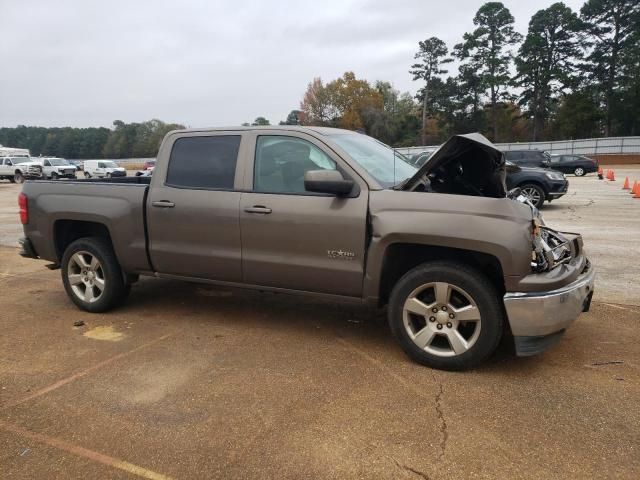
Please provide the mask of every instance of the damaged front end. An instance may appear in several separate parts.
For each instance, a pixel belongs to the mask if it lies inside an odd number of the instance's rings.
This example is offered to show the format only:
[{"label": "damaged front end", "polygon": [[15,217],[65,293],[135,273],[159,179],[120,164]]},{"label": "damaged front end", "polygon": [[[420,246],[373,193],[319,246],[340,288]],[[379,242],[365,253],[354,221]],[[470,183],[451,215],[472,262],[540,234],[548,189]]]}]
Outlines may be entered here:
[{"label": "damaged front end", "polygon": [[540,224],[539,219],[533,219],[533,245],[531,267],[533,272],[537,273],[549,271],[558,266],[569,262],[573,258],[571,244],[570,240],[561,233]]}]

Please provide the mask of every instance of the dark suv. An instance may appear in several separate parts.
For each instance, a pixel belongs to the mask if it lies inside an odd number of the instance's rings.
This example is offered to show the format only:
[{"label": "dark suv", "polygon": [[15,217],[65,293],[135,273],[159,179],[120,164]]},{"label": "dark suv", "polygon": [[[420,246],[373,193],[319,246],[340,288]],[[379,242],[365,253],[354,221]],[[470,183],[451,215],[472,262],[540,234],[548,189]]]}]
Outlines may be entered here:
[{"label": "dark suv", "polygon": [[550,157],[547,153],[540,150],[510,150],[508,151],[504,151],[505,159],[517,165],[527,167],[540,167],[545,168],[550,166]]},{"label": "dark suv", "polygon": [[543,207],[545,201],[550,202],[561,197],[567,193],[569,183],[562,172],[560,172],[546,168],[541,168],[520,166],[508,161],[506,163],[506,184],[508,189],[520,188],[523,194],[529,198],[534,205],[539,209]]}]

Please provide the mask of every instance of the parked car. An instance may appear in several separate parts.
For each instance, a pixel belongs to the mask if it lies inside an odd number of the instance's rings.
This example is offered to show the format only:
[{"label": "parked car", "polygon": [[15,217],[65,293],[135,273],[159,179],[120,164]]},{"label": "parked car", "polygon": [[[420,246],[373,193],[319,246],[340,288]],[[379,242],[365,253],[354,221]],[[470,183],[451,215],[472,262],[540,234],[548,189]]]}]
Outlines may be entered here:
[{"label": "parked car", "polygon": [[[567,193],[569,183],[563,173],[546,168],[528,167],[521,167],[509,161],[506,161],[506,185],[509,190],[519,188],[522,194],[528,198],[536,208],[541,209],[546,201],[550,202],[561,197]],[[423,165],[430,156],[421,153],[416,160],[418,166]]]},{"label": "parked car", "polygon": [[561,197],[567,193],[568,189],[569,183],[564,174],[554,170],[544,168],[530,167],[522,167],[506,161],[506,168],[507,174],[506,179],[507,189],[519,188],[522,194],[526,196],[536,208],[541,209],[546,201],[550,202]]},{"label": "parked car", "polygon": [[146,170],[140,170],[135,173],[135,176],[140,176],[144,177],[151,176],[153,173],[155,167],[153,166]]},{"label": "parked car", "polygon": [[84,162],[84,174],[86,178],[91,178],[93,177],[102,178],[121,177],[126,176],[126,169],[117,165],[114,161],[104,160],[88,160]]},{"label": "parked car", "polygon": [[430,150],[426,150],[412,155],[408,157],[410,163],[415,166],[420,166],[426,162],[433,154],[437,149],[432,149]]},{"label": "parked car", "polygon": [[550,155],[546,152],[539,150],[533,149],[531,150],[512,150],[504,151],[505,157],[506,160],[520,166],[531,167],[538,167],[545,168],[550,166]]},{"label": "parked car", "polygon": [[42,166],[42,179],[47,179],[56,180],[62,178],[67,178],[71,179],[75,178],[76,168],[65,159],[56,157],[40,157],[34,158],[32,157],[29,162],[25,162],[18,165],[22,166],[37,165]]},{"label": "parked car", "polygon": [[68,160],[70,164],[71,164],[76,167],[76,171],[82,171],[84,167],[84,161],[82,160]]},{"label": "parked car", "polygon": [[25,164],[25,160],[29,161],[28,157],[19,156],[21,157],[0,157],[0,179],[6,179],[13,183],[22,183],[27,179],[42,179],[43,175],[42,166],[36,163],[29,162]]},{"label": "parked car", "polygon": [[485,361],[507,333],[519,355],[533,355],[556,343],[567,327],[590,305],[595,275],[585,255],[581,235],[556,231],[545,226],[535,207],[506,197],[504,156],[485,138],[477,133],[452,137],[418,169],[391,148],[363,134],[331,128],[276,126],[263,128],[187,130],[171,131],[163,140],[153,176],[65,182],[28,182],[20,195],[20,216],[24,229],[21,256],[51,261],[50,268],[60,267],[65,291],[78,308],[91,312],[104,312],[124,302],[139,274],[281,292],[299,293],[387,307],[390,329],[404,351],[416,361],[432,367],[453,370],[471,368]]},{"label": "parked car", "polygon": [[143,166],[143,170],[147,170],[154,167],[156,163],[156,160],[148,160],[144,162]]},{"label": "parked car", "polygon": [[563,154],[561,155],[551,155],[550,162],[550,166],[555,170],[576,175],[577,176],[583,176],[589,173],[597,172],[598,168],[598,162],[585,156],[577,155],[571,155]]}]

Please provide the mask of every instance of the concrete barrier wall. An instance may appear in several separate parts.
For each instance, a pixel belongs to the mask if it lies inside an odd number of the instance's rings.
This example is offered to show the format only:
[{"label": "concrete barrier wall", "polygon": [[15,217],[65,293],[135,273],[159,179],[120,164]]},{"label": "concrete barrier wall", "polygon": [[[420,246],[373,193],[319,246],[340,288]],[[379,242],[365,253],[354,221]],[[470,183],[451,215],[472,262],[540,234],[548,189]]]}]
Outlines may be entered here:
[{"label": "concrete barrier wall", "polygon": [[610,155],[602,154],[600,155],[589,155],[589,157],[594,159],[598,161],[600,165],[619,165],[640,164],[640,154],[618,154]]}]

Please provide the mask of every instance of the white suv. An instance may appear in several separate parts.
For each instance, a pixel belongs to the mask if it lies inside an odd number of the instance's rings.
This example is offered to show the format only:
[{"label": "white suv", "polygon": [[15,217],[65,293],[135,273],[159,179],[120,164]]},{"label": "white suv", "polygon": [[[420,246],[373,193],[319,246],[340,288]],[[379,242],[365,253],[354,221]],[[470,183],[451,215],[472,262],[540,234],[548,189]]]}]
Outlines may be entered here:
[{"label": "white suv", "polygon": [[114,161],[106,160],[88,160],[84,162],[84,173],[86,178],[96,177],[100,178],[107,177],[105,178],[126,176],[126,169],[117,165]]}]

